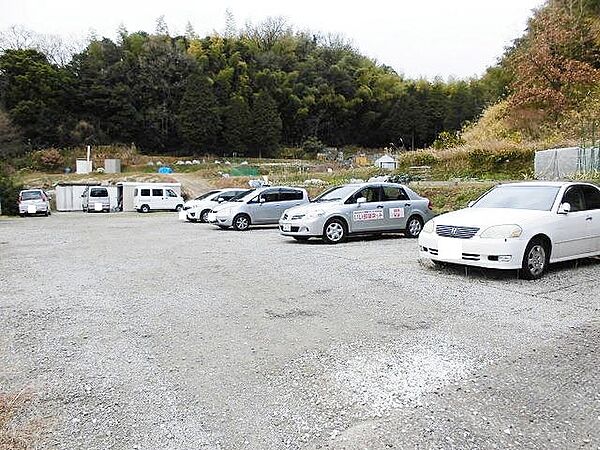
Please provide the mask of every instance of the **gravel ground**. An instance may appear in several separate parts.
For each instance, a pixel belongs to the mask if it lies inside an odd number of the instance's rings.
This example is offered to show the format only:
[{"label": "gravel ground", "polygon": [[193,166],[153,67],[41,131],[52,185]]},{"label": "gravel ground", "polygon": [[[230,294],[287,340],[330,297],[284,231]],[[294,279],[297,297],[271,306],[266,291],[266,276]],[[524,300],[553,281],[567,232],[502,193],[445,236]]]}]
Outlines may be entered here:
[{"label": "gravel ground", "polygon": [[26,390],[32,397],[18,419],[22,423],[36,422],[41,429],[36,449],[144,449],[421,448],[425,449],[528,448],[600,448],[600,295],[600,261],[590,260],[555,266],[544,279],[532,282],[516,279],[515,274],[459,268],[435,269],[417,261],[416,242],[399,236],[350,240],[346,245],[328,246],[318,242],[299,243],[280,236],[275,228],[261,228],[242,233],[176,221],[175,214],[55,214],[49,218],[0,220],[0,393]]}]

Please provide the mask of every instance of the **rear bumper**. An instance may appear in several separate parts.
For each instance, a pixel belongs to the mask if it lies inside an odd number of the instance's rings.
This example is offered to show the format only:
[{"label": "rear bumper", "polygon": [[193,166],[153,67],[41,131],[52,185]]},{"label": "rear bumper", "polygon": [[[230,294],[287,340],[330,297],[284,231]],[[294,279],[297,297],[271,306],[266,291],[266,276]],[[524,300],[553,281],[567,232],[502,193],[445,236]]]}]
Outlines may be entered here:
[{"label": "rear bumper", "polygon": [[519,269],[522,265],[522,261],[527,241],[520,239],[482,239],[476,236],[470,239],[462,239],[441,237],[434,233],[421,233],[419,237],[419,251],[420,257],[442,262],[496,269]]}]

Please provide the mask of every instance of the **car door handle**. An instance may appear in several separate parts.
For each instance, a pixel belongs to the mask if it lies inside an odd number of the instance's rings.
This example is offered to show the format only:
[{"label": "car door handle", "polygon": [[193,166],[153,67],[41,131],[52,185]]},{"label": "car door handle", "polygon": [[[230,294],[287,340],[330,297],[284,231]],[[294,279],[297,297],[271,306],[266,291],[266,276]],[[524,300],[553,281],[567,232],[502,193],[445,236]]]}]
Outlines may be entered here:
[{"label": "car door handle", "polygon": [[408,207],[412,205],[409,203],[405,203],[405,205],[403,206]]},{"label": "car door handle", "polygon": [[588,218],[587,216],[585,220],[588,221],[592,221],[593,219],[593,217],[589,216]]},{"label": "car door handle", "polygon": [[384,208],[384,205],[378,205],[377,208],[380,208],[378,209]]}]

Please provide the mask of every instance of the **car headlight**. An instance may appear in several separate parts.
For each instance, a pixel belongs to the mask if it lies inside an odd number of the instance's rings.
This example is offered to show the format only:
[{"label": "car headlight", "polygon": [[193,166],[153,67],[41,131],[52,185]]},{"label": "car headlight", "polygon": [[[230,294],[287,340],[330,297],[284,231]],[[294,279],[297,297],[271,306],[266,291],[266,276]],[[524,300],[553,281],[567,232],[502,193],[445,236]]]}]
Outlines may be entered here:
[{"label": "car headlight", "polygon": [[310,219],[314,219],[321,216],[325,214],[325,211],[321,210],[316,210],[312,211],[309,211],[305,216],[305,218]]},{"label": "car headlight", "polygon": [[522,232],[522,228],[517,225],[496,225],[488,228],[481,233],[480,237],[483,238],[498,239],[517,238],[521,236]]},{"label": "car headlight", "polygon": [[433,233],[434,231],[434,222],[433,220],[429,220],[424,226],[421,232],[424,233]]}]

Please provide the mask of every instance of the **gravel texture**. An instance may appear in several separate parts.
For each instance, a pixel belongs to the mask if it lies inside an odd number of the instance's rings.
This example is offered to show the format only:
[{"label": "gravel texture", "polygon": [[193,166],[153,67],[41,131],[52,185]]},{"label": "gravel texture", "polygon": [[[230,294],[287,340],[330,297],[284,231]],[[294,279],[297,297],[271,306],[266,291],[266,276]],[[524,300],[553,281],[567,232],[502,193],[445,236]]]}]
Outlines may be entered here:
[{"label": "gravel texture", "polygon": [[39,449],[172,449],[421,448],[425,449],[532,448],[600,448],[600,260],[588,260],[555,266],[544,279],[532,282],[517,279],[515,274],[451,267],[441,271],[417,260],[417,242],[399,236],[351,240],[345,245],[327,246],[318,241],[301,243],[280,236],[275,228],[257,228],[246,232],[222,231],[206,225],[177,222],[175,214],[54,214],[50,217],[0,220],[0,392],[17,392],[25,388],[32,398],[17,420],[40,424]]}]

